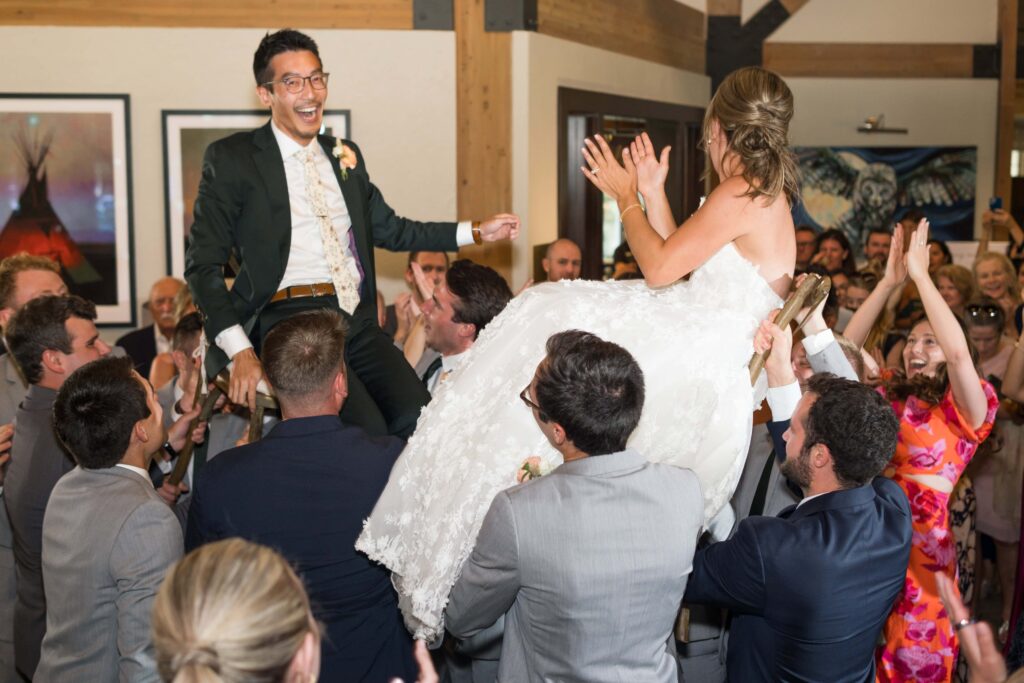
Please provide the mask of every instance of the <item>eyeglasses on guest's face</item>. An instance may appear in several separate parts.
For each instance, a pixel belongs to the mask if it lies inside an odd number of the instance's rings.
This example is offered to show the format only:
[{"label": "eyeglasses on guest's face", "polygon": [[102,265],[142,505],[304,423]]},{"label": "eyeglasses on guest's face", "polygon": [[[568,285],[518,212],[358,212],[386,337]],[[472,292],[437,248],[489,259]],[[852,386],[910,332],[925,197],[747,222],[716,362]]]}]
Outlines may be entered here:
[{"label": "eyeglasses on guest's face", "polygon": [[540,406],[532,400],[529,395],[530,389],[530,385],[527,385],[522,391],[519,396],[522,401],[532,410],[536,410],[539,418],[542,422],[547,423],[550,421],[550,417],[546,414]]},{"label": "eyeglasses on guest's face", "polygon": [[266,87],[271,88],[278,83],[282,84],[287,92],[293,94],[301,92],[303,90],[305,82],[309,81],[310,86],[315,90],[323,90],[327,88],[329,73],[318,72],[305,77],[294,75],[288,75],[277,81],[271,81],[261,84]]}]

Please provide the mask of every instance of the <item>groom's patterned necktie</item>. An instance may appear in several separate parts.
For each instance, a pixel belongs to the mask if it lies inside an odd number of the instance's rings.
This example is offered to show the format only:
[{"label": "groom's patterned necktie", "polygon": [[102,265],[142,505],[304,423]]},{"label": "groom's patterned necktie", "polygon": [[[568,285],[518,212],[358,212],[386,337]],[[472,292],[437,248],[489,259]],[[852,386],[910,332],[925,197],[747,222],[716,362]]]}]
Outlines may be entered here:
[{"label": "groom's patterned necktie", "polygon": [[351,315],[359,303],[358,282],[353,276],[348,264],[351,257],[343,248],[331,220],[314,154],[311,150],[306,150],[303,156],[306,190],[306,194],[320,230],[325,256],[336,292],[340,308]]}]

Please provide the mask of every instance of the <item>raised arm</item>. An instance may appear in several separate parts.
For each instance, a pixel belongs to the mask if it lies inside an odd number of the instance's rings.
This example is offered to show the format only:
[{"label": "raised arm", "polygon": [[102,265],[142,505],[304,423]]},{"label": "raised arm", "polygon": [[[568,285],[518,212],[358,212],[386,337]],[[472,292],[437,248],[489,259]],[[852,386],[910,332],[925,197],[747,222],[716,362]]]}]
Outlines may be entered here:
[{"label": "raised arm", "polygon": [[885,272],[878,284],[853,315],[843,332],[844,336],[859,347],[862,347],[876,321],[883,311],[892,294],[900,288],[907,276],[907,272],[903,250],[903,227],[897,223],[894,230]]},{"label": "raised arm", "polygon": [[669,168],[670,146],[663,148],[659,159],[648,136],[645,131],[628,147],[628,157],[636,165],[638,189],[643,196],[648,220],[651,226],[663,239],[667,239],[677,228],[664,188]]},{"label": "raised arm", "polygon": [[726,196],[727,192],[736,192],[740,182],[725,181],[711,195],[702,207],[666,239],[651,224],[644,212],[631,207],[637,203],[638,182],[636,168],[629,154],[624,155],[625,166],[619,164],[607,143],[598,135],[592,140],[587,138],[584,156],[589,166],[581,169],[586,177],[600,189],[617,201],[627,241],[648,284],[654,287],[667,285],[690,273],[723,247],[745,233],[753,221],[743,219],[741,214],[750,207],[751,203],[730,202]]},{"label": "raised arm", "polygon": [[956,317],[939,293],[928,272],[928,240],[929,226],[927,220],[922,220],[912,237],[906,258],[908,273],[918,288],[927,317],[937,340],[945,356],[948,375],[956,405],[975,429],[983,425],[987,412],[987,401],[962,328]]}]

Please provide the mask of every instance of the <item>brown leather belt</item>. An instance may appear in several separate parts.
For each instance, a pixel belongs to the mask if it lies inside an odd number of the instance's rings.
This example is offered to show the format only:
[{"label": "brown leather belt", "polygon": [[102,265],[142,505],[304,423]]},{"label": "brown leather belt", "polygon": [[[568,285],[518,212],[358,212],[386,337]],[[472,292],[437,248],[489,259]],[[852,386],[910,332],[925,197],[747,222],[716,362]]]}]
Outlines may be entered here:
[{"label": "brown leather belt", "polygon": [[271,304],[285,300],[309,297],[329,296],[337,294],[333,283],[315,283],[308,285],[299,285],[291,286],[276,292],[270,300]]}]

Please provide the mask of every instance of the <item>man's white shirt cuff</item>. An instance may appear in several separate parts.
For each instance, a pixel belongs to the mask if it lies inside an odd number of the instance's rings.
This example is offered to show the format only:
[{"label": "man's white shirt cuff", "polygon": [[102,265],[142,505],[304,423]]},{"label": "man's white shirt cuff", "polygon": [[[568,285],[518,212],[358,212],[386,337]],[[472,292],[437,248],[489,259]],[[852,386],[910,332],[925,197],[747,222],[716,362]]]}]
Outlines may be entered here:
[{"label": "man's white shirt cuff", "polygon": [[221,331],[215,338],[215,344],[226,353],[229,359],[233,358],[237,353],[254,347],[245,333],[241,325],[236,324]]},{"label": "man's white shirt cuff", "polygon": [[456,239],[459,247],[467,246],[475,243],[474,242],[472,231],[472,221],[460,221],[457,225]]},{"label": "man's white shirt cuff", "polygon": [[835,337],[831,329],[826,329],[822,331],[806,337],[802,341],[806,355],[815,355],[823,351],[826,347],[835,342]]},{"label": "man's white shirt cuff", "polygon": [[778,422],[790,419],[795,412],[797,405],[801,398],[801,394],[799,383],[795,381],[793,383],[778,387],[769,387],[767,393],[767,401],[772,413],[772,420]]}]

